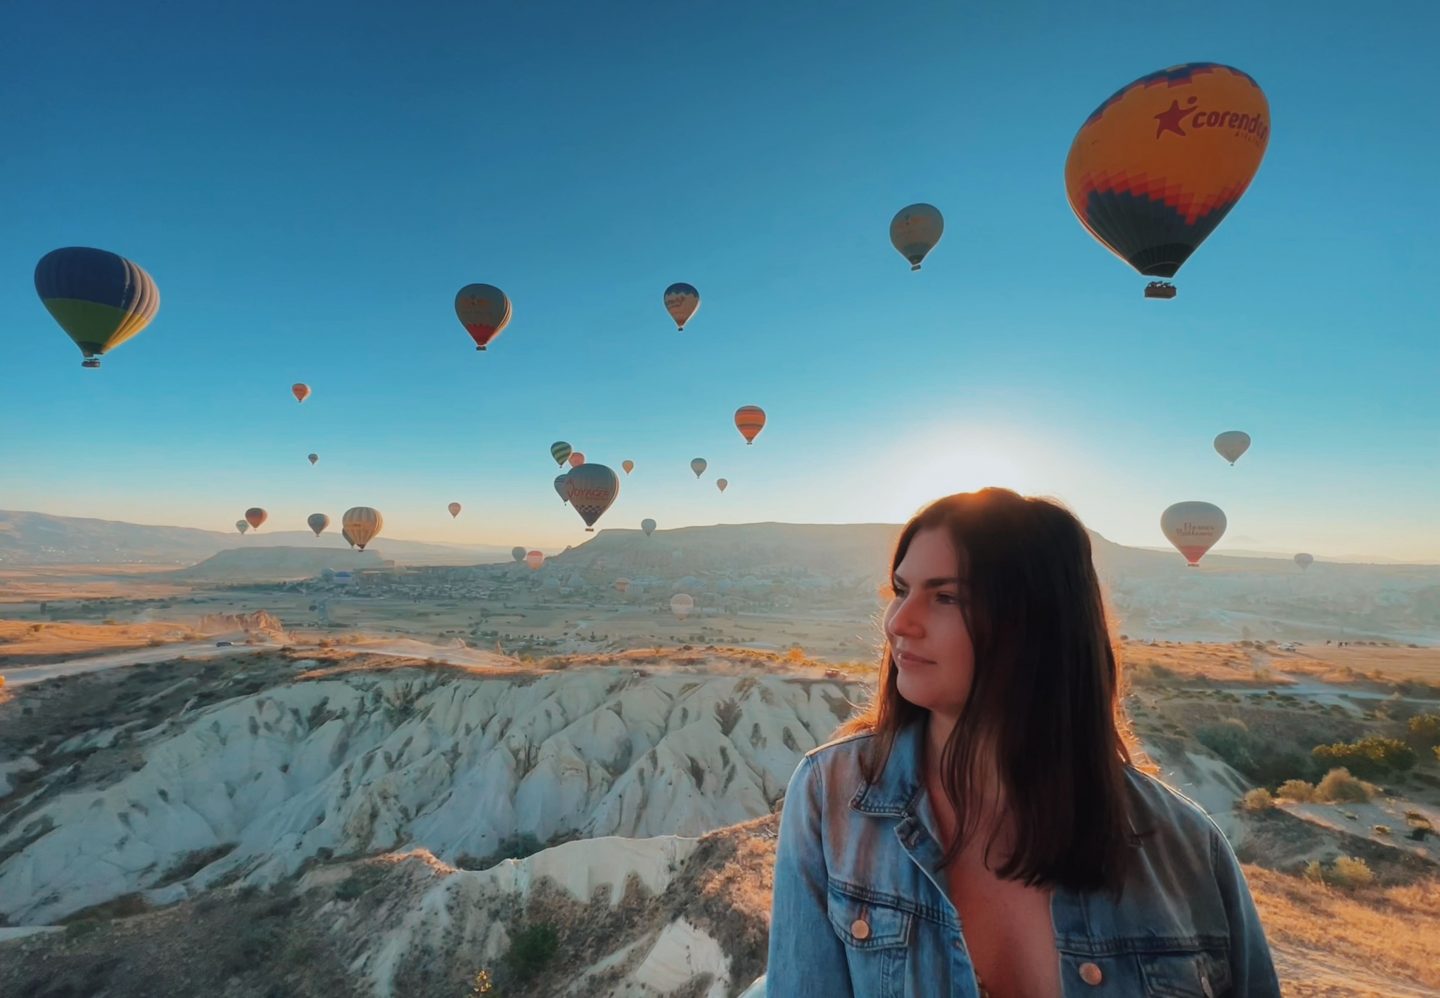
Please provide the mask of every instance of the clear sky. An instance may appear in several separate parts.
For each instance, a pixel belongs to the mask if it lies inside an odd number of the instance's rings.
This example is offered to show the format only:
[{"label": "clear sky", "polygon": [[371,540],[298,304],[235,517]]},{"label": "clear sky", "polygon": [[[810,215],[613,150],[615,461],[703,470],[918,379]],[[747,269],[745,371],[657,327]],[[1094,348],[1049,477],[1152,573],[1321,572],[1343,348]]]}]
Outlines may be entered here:
[{"label": "clear sky", "polygon": [[[1164,545],[1157,518],[1172,501],[1203,498],[1228,511],[1227,547],[1440,561],[1440,420],[1437,416],[1440,114],[1434,72],[1440,4],[814,3],[280,2],[216,4],[18,0],[6,5],[0,319],[5,347],[0,412],[0,507],[227,530],[248,505],[269,508],[271,528],[300,529],[307,513],[376,505],[396,538],[556,547],[584,540],[583,524],[552,492],[551,442],[562,438],[601,463],[637,462],[601,527],[758,521],[900,521],[937,495],[995,483],[1061,497],[1093,528],[1122,544]],[[1175,301],[1144,301],[1142,279],[1084,232],[1064,199],[1063,162],[1077,127],[1102,99],[1143,73],[1190,60],[1235,64],[1262,84],[1274,115],[1268,153],[1250,192],[1179,274]],[[151,327],[90,370],[35,297],[33,267],[45,251],[68,244],[108,248],[138,261],[159,283],[163,304]],[[475,352],[452,310],[456,289],[475,280],[501,285],[514,301],[514,321],[485,355]],[[941,207],[947,232],[919,274],[887,242],[890,215],[915,200]],[[704,304],[683,334],[662,310],[661,290],[677,279],[697,285]],[[762,404],[771,424],[748,449],[730,421],[740,404]],[[1247,429],[1255,444],[1233,469],[1210,449],[1215,433]],[[315,395],[297,406],[288,386],[303,379]],[[711,463],[700,482],[688,470],[695,455]]]}]

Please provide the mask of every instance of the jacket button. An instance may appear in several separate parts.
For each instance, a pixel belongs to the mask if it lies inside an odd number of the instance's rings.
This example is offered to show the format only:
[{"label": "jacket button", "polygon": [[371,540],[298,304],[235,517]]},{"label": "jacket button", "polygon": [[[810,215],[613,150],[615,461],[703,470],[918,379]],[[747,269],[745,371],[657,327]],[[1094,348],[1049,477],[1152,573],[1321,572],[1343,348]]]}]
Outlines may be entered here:
[{"label": "jacket button", "polygon": [[858,918],[852,922],[850,929],[852,934],[856,939],[863,940],[867,939],[870,934],[870,928],[867,922],[862,918]]},{"label": "jacket button", "polygon": [[1088,962],[1081,965],[1079,969],[1080,976],[1085,983],[1092,986],[1097,986],[1103,981],[1103,974],[1101,970],[1095,963]]}]

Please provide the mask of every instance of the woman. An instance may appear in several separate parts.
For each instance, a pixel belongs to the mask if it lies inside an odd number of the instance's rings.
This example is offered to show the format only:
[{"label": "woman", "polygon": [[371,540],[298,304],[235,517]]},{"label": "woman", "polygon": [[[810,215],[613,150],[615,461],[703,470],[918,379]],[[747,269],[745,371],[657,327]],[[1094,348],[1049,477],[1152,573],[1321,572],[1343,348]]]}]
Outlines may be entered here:
[{"label": "woman", "polygon": [[998,488],[941,498],[903,528],[892,562],[892,597],[884,619],[887,646],[872,707],[802,759],[786,791],[776,858],[767,989],[771,998],[798,996],[1029,998],[1060,996],[1274,996],[1280,991],[1264,934],[1237,859],[1219,829],[1196,805],[1133,767],[1118,728],[1117,668],[1087,534],[1076,518],[1057,504]]}]

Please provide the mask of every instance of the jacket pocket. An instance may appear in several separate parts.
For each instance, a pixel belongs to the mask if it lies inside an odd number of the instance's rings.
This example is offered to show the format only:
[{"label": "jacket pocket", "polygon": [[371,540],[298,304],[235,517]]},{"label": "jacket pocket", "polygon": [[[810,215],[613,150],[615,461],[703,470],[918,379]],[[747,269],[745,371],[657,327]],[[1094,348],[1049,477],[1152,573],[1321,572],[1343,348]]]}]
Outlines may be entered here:
[{"label": "jacket pocket", "polygon": [[1144,954],[1139,957],[1145,985],[1144,994],[1153,998],[1225,998],[1233,993],[1229,962],[1223,953],[1205,950],[1185,953]]},{"label": "jacket pocket", "polygon": [[914,916],[909,912],[872,900],[855,896],[831,882],[828,899],[828,913],[834,932],[844,944],[853,994],[867,998],[898,998],[903,994],[907,952]]}]

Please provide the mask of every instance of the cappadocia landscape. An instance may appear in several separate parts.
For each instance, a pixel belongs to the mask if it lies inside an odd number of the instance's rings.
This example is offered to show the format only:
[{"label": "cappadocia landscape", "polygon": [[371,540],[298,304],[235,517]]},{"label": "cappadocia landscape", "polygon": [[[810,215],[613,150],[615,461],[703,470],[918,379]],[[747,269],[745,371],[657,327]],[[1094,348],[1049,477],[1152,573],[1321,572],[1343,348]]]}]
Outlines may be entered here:
[{"label": "cappadocia landscape", "polygon": [[[0,240],[0,319],[7,331],[0,456],[0,997],[357,996],[789,998],[766,983],[778,830],[796,766],[878,696],[901,527],[934,499],[994,487],[1054,499],[1084,522],[1120,669],[1121,732],[1134,764],[1202,809],[1239,858],[1286,996],[1440,996],[1440,309],[1434,297],[1440,111],[1428,100],[1440,10],[1431,4],[1210,6],[500,3],[185,5],[18,1],[8,6],[5,239]],[[1245,995],[1245,988],[1158,982],[1132,993],[1088,963],[1063,994]],[[835,933],[862,960],[869,926],[830,914]]]}]

